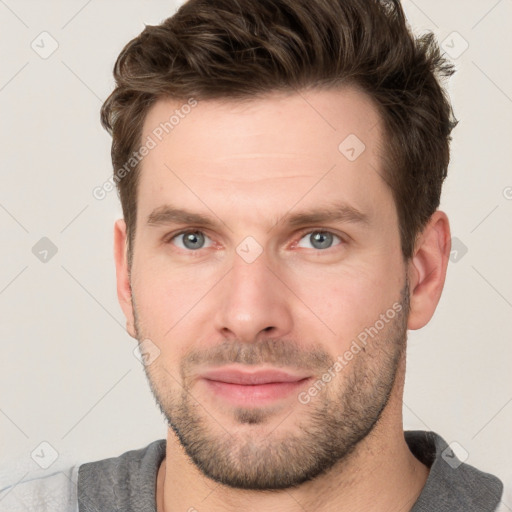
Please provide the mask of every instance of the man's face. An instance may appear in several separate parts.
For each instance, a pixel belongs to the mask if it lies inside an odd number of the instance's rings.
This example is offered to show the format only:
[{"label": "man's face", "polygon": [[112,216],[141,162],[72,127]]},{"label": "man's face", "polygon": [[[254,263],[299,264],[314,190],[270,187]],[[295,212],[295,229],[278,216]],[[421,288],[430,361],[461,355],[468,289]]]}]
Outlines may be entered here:
[{"label": "man's face", "polygon": [[[405,264],[402,257],[397,216],[391,192],[382,178],[382,126],[375,108],[363,93],[349,89],[338,91],[319,91],[260,99],[243,105],[232,102],[200,101],[143,159],[137,199],[138,207],[131,281],[136,337],[157,346],[161,353],[146,369],[153,393],[167,419],[189,456],[206,475],[229,486],[258,489],[285,488],[313,478],[347,456],[372,429],[389,399],[406,338],[408,295]],[[161,100],[150,109],[144,125],[143,142],[174,113],[181,103]]]}]

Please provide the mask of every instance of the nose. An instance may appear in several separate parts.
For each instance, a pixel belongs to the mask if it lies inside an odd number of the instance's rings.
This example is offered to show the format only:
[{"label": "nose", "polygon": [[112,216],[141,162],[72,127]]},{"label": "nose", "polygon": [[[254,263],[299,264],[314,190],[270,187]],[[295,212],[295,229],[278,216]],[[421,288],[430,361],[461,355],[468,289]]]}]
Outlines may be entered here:
[{"label": "nose", "polygon": [[263,336],[279,337],[288,335],[292,329],[293,323],[291,311],[291,293],[282,280],[276,276],[277,272],[270,267],[264,253],[251,263],[246,262],[235,253],[234,262],[231,270],[222,281],[218,304],[215,315],[215,328],[226,338],[231,338],[248,343],[254,342]]}]

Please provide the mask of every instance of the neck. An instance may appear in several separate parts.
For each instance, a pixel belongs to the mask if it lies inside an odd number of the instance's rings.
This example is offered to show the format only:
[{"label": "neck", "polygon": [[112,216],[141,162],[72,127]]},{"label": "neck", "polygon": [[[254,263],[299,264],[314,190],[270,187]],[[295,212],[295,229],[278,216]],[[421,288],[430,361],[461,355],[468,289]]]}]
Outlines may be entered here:
[{"label": "neck", "polygon": [[[425,484],[429,469],[413,456],[404,438],[401,413],[404,371],[398,373],[392,395],[381,417],[370,434],[360,442],[352,453],[326,473],[297,487],[283,490],[259,491],[233,489],[216,482],[203,475],[189,459],[172,430],[168,431],[166,458],[159,469],[157,481],[157,512],[193,511],[210,512],[228,512],[241,510],[261,511],[278,510],[282,512],[302,512],[307,509],[319,512],[354,512],[399,510],[405,512],[411,510]],[[167,460],[172,460],[172,464],[166,465]]]}]

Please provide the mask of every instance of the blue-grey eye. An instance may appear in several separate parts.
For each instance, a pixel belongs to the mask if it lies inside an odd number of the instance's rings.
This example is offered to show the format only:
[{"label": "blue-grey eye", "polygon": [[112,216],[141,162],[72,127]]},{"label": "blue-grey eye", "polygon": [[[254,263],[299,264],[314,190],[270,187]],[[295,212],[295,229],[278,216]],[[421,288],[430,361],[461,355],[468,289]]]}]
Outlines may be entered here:
[{"label": "blue-grey eye", "polygon": [[[298,245],[300,247],[312,248],[317,249],[329,249],[333,245],[333,241],[336,239],[341,242],[340,238],[332,233],[325,231],[313,231],[306,234],[301,240]],[[305,245],[301,242],[305,239],[310,246]]]},{"label": "blue-grey eye", "polygon": [[175,243],[180,249],[191,250],[196,250],[201,249],[206,247],[205,242],[210,239],[201,232],[199,231],[189,231],[178,234],[174,238]]}]

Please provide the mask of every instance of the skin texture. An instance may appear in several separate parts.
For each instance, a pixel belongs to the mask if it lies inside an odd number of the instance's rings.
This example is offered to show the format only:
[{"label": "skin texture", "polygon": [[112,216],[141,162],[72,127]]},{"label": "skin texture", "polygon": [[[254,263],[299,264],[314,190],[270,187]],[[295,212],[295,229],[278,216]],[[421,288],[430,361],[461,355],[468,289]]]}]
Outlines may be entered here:
[{"label": "skin texture", "polygon": [[[366,94],[353,89],[275,94],[246,103],[202,101],[144,158],[138,192],[138,210],[132,269],[127,266],[125,221],[115,222],[115,253],[119,300],[127,320],[128,333],[159,351],[158,356],[145,369],[155,397],[169,423],[166,458],[158,473],[156,497],[158,512],[195,509],[202,511],[231,510],[329,511],[342,510],[410,510],[426,481],[428,469],[411,454],[403,438],[402,415],[406,330],[424,327],[435,311],[444,283],[450,245],[448,217],[438,210],[418,238],[413,259],[405,262],[401,252],[397,214],[390,189],[380,177],[385,143],[378,113]],[[228,365],[247,370],[277,368],[309,378],[299,390],[265,404],[233,404],[211,389],[200,376],[213,365]],[[182,103],[161,99],[151,109],[144,123],[143,140]],[[147,219],[166,204],[210,217],[213,224],[166,220],[162,215]],[[298,399],[298,391],[306,392],[341,355],[347,363],[306,405]],[[320,209],[337,211],[344,204],[344,218],[288,224],[293,214]],[[352,133],[366,146],[353,162],[338,147]],[[344,355],[358,336],[372,326],[377,331],[349,361]],[[198,239],[176,236],[181,230],[200,232]]]}]

